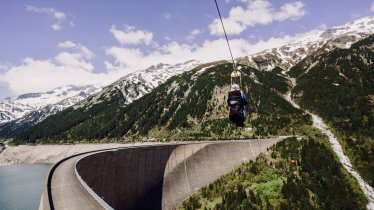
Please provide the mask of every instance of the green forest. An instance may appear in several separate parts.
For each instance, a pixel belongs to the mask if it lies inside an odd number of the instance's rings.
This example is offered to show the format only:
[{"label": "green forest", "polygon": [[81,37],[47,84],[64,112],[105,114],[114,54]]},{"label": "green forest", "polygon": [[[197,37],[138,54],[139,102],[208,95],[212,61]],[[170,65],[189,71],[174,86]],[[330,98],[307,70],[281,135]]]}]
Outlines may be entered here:
[{"label": "green forest", "polygon": [[[239,65],[242,73],[242,90],[249,98],[249,105],[245,108],[249,116],[245,123],[252,129],[238,128],[229,122],[226,100],[230,85],[230,74],[233,68],[230,64],[224,63],[210,67],[205,65],[171,78],[148,94],[129,104],[119,89],[101,97],[100,102],[85,106],[69,108],[16,135],[14,139],[14,144],[35,143],[64,143],[110,141],[124,142],[135,141],[207,140],[263,138],[282,135],[308,136],[313,121],[309,115],[294,107],[283,98],[285,93],[292,91],[292,96],[302,108],[311,111],[324,119],[338,138],[355,168],[369,185],[374,186],[374,63],[374,35],[354,44],[348,49],[337,49],[330,51],[319,51],[306,58],[288,71],[290,77],[296,78],[297,85],[291,90],[288,78],[280,73],[284,71],[278,67],[270,71],[261,71],[247,66]],[[338,209],[346,204],[350,209],[353,204],[363,208],[366,201],[355,183],[340,166],[325,140],[314,136],[290,143],[292,150],[289,154],[298,162],[292,171],[288,162],[291,157],[285,156],[281,144],[273,148],[270,156],[261,156],[255,161],[240,167],[258,168],[265,171],[263,175],[246,171],[243,176],[260,183],[262,175],[274,182],[255,186],[243,178],[243,183],[235,182],[226,194],[213,194],[220,190],[207,188],[203,194],[197,194],[184,204],[184,208],[188,209],[196,203],[205,208],[229,208],[227,200],[245,208],[249,205],[258,205],[252,208],[295,209],[305,207],[312,209]],[[272,192],[261,192],[261,188],[271,187]],[[287,190],[281,190],[289,188],[292,193],[286,195]],[[285,151],[291,149],[285,146]],[[340,197],[334,197],[334,193]]]},{"label": "green forest", "polygon": [[302,133],[303,126],[312,124],[310,116],[295,108],[279,95],[289,90],[288,80],[278,73],[282,70],[278,68],[268,72],[262,71],[241,65],[243,91],[248,96],[249,104],[246,108],[249,118],[246,123],[254,128],[251,132],[247,132],[237,128],[228,121],[226,98],[230,83],[230,74],[233,67],[229,64],[222,64],[205,69],[197,68],[189,72],[171,78],[165,83],[157,87],[150,93],[128,105],[124,104],[126,100],[122,96],[120,90],[113,92],[110,98],[88,107],[70,108],[50,117],[33,127],[17,135],[15,139],[16,143],[31,142],[61,142],[90,141],[106,139],[120,140],[125,139],[137,141],[144,139],[167,140],[202,140],[221,139],[252,138]]},{"label": "green forest", "polygon": [[323,54],[311,61],[318,63],[306,73],[300,67],[306,65],[302,62],[290,71],[293,76],[297,77],[297,85],[292,91],[293,95],[302,108],[308,109],[323,118],[330,126],[333,132],[338,138],[343,146],[344,152],[348,155],[354,166],[371,186],[374,186],[374,70],[374,50],[373,52],[374,35],[367,38],[354,44],[350,49],[337,49],[328,53]]},{"label": "green forest", "polygon": [[203,188],[181,204],[179,209],[189,210],[196,209],[239,209],[278,209],[282,210],[291,209],[327,209],[331,210],[336,209],[366,209],[367,199],[360,189],[357,183],[348,173],[337,160],[328,144],[326,137],[321,135],[317,130],[311,130],[310,135],[300,139],[294,137],[288,138],[270,148],[266,153],[262,154],[254,161],[250,161],[242,165],[228,174],[223,176],[214,182]]}]

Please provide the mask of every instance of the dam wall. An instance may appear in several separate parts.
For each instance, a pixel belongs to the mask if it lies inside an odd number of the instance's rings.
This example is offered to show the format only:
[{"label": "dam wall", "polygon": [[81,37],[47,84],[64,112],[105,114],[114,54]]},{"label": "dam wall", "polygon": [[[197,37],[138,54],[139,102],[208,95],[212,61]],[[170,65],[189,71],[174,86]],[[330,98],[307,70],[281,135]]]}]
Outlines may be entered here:
[{"label": "dam wall", "polygon": [[75,164],[77,174],[85,183],[89,187],[107,204],[114,209],[174,209],[193,193],[227,173],[246,161],[255,159],[261,152],[265,152],[266,149],[281,139],[263,139],[261,140],[231,141],[225,141],[194,143],[177,144],[157,145],[127,148],[121,148],[113,150],[99,152],[83,156],[76,161]]}]

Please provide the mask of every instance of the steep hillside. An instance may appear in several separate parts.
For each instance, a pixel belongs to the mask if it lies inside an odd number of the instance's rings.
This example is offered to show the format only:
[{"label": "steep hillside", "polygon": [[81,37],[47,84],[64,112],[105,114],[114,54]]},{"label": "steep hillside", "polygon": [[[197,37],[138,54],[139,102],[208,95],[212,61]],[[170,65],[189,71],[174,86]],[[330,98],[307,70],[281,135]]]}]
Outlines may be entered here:
[{"label": "steep hillside", "polygon": [[[75,94],[74,90],[80,90],[78,87],[65,89],[59,88],[45,93],[31,94],[27,94],[20,96],[16,99],[6,99],[0,103],[0,116],[5,113],[10,116],[17,115],[13,120],[3,122],[0,126],[0,137],[12,137],[18,133],[44,120],[45,118],[73,105],[76,109],[77,107],[86,108],[99,103],[104,103],[111,100],[111,95],[116,93],[120,90],[125,101],[122,103],[128,104],[146,94],[172,76],[180,74],[193,68],[201,63],[198,61],[192,60],[173,65],[159,63],[144,70],[139,71],[126,75],[110,85],[104,88],[100,87],[86,93],[84,88],[74,96],[66,99],[60,96],[70,96]],[[87,96],[97,93],[92,97]],[[21,115],[18,110],[23,110]],[[23,107],[19,105],[27,106],[27,109]],[[1,107],[5,107],[3,112]]]},{"label": "steep hillside", "polygon": [[374,70],[374,50],[374,35],[367,38],[352,45],[351,49],[338,49],[305,59],[300,63],[290,70],[291,76],[297,77],[297,85],[292,91],[293,96],[302,107],[310,110],[320,116],[327,121],[344,146],[345,153],[347,153],[356,168],[372,187],[374,184]]},{"label": "steep hillside", "polygon": [[137,71],[133,73],[127,75],[119,79],[113,83],[107,86],[100,92],[93,97],[91,97],[81,103],[76,105],[75,108],[81,107],[80,108],[93,106],[95,104],[104,102],[106,100],[110,100],[112,94],[116,94],[119,90],[121,92],[125,101],[125,104],[128,104],[137,99],[143,96],[159,85],[163,83],[171,77],[177,75],[181,74],[194,68],[202,64],[200,61],[190,60],[183,63],[173,65],[160,63],[152,66],[144,70]]},{"label": "steep hillside", "polygon": [[[374,17],[366,17],[348,23],[342,26],[334,27],[324,31],[318,31],[307,34],[292,42],[279,48],[270,49],[256,54],[236,59],[239,63],[263,70],[270,70],[279,67],[284,69],[278,72],[279,74],[287,72],[290,68],[296,65],[289,73],[292,77],[298,76],[304,68],[308,68],[311,64],[316,65],[313,62],[316,58],[336,48],[349,48],[351,44],[371,34],[374,29]],[[127,105],[146,94],[172,76],[176,75],[189,70],[201,63],[193,60],[175,65],[159,64],[142,71],[140,71],[127,75],[104,89],[103,91],[75,106],[74,109],[80,108],[89,109],[96,104],[106,103],[111,100],[111,95],[116,95],[117,91],[120,90],[124,99],[123,103]],[[50,114],[44,114],[42,110],[59,110],[50,107],[34,112],[20,120],[14,121],[8,121],[12,119],[11,115],[17,115],[18,110],[28,110],[28,112],[36,108],[24,107],[15,108],[9,107],[13,110],[0,112],[0,117],[9,122],[0,127],[0,136],[10,137],[42,120]],[[304,58],[303,62],[299,62]],[[57,112],[49,112],[53,114]]]},{"label": "steep hillside", "polygon": [[[95,92],[86,93],[82,91],[81,93],[77,95],[63,100],[57,103],[53,104],[49,104],[38,109],[29,112],[22,117],[2,124],[0,124],[0,137],[5,137],[5,138],[13,136],[13,135],[31,127],[47,118],[48,116],[53,115],[83,100],[93,93]],[[101,89],[97,89],[96,92],[100,90]]]},{"label": "steep hillside", "polygon": [[68,107],[92,94],[93,94],[101,90],[102,87],[98,85],[94,85],[80,86],[68,85],[70,86],[59,87],[52,90],[46,92],[32,93],[23,94],[17,97],[13,98],[7,98],[0,101],[0,125],[11,121],[19,119],[23,117],[27,114],[31,112],[36,110],[41,109],[47,106],[54,106],[56,110]]},{"label": "steep hillside", "polygon": [[239,63],[250,66],[257,69],[264,70],[270,70],[275,67],[279,67],[288,70],[306,57],[318,51],[330,51],[336,48],[343,48],[341,49],[349,48],[354,43],[372,34],[374,30],[374,18],[370,16],[355,20],[341,26],[334,27],[326,30],[317,30],[302,36],[290,43],[278,48],[268,49],[258,53],[236,59]]},{"label": "steep hillside", "polygon": [[[256,160],[243,164],[237,169],[219,179],[213,183],[205,187],[185,201],[179,208],[187,210],[192,209],[279,209],[283,210],[292,209],[366,209],[367,200],[354,179],[350,177],[338,161],[334,157],[334,153],[326,146],[328,140],[320,135],[306,138],[299,141],[295,138],[290,138],[278,143],[274,146],[266,153],[259,156]],[[293,165],[292,160],[296,162]]]},{"label": "steep hillside", "polygon": [[95,86],[91,85],[79,87],[70,85],[70,86],[60,87],[44,93],[32,93],[20,95],[16,98],[8,98],[0,101],[0,115],[8,117],[2,119],[2,123],[0,123],[0,138],[8,138],[12,136],[16,133],[20,132],[42,121],[47,117],[65,109],[83,100],[89,96],[100,91],[102,87],[98,85]]},{"label": "steep hillside", "polygon": [[120,138],[141,139],[139,138],[154,139],[219,139],[288,134],[293,132],[302,133],[303,126],[311,123],[310,117],[299,110],[294,108],[278,94],[284,93],[290,88],[287,79],[278,74],[282,69],[266,72],[242,66],[244,91],[248,96],[250,103],[247,109],[251,119],[246,122],[253,125],[253,130],[247,130],[237,129],[228,122],[227,115],[226,95],[229,89],[231,66],[227,64],[213,64],[197,67],[193,70],[171,78],[148,94],[128,105],[120,89],[109,94],[101,94],[97,103],[85,107],[75,106],[48,118],[34,127],[17,136],[17,141],[21,142],[73,140],[77,141],[85,139]]}]

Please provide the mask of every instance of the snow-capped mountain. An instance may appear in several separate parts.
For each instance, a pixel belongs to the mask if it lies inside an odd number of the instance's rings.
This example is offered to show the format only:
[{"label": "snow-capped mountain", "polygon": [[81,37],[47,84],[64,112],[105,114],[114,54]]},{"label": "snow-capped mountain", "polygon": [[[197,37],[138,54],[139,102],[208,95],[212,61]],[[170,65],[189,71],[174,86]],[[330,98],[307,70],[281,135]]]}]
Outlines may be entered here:
[{"label": "snow-capped mountain", "polygon": [[[72,86],[55,89],[46,93],[42,93],[26,94],[13,99],[8,98],[2,101],[2,106],[8,109],[0,112],[6,114],[8,120],[4,120],[0,125],[0,137],[9,137],[30,127],[42,121],[49,116],[61,111],[71,106],[74,108],[83,107],[89,108],[91,106],[107,100],[109,102],[114,92],[120,91],[125,101],[124,105],[128,104],[146,94],[159,85],[171,77],[192,69],[200,64],[200,61],[191,60],[186,62],[174,65],[162,64],[154,65],[146,69],[129,74],[116,81],[110,85],[103,88],[94,86],[77,87]],[[73,96],[63,98],[63,96]],[[17,112],[12,114],[15,109]],[[15,114],[18,118],[14,118]]]},{"label": "snow-capped mountain", "polygon": [[365,17],[348,23],[344,25],[324,30],[316,31],[306,34],[294,41],[288,44],[278,48],[268,49],[253,55],[237,58],[236,61],[241,64],[248,65],[255,68],[263,70],[270,70],[277,66],[282,68],[288,70],[307,56],[319,50],[324,51],[329,51],[335,48],[349,48],[354,43],[374,33],[374,17]]},{"label": "snow-capped mountain", "polygon": [[88,96],[101,90],[101,87],[93,87],[92,92],[87,93],[82,91],[80,94],[65,99],[59,102],[54,104],[50,104],[38,109],[29,112],[23,116],[23,117],[0,124],[0,137],[8,137],[13,134],[28,128],[42,121],[49,116],[61,111],[79,102],[88,97]]},{"label": "snow-capped mountain", "polygon": [[15,98],[7,98],[0,101],[0,124],[4,123],[21,118],[32,112],[44,110],[48,109],[48,112],[43,113],[43,115],[47,116],[63,109],[67,107],[71,106],[81,100],[85,99],[86,97],[99,91],[103,88],[98,85],[78,86],[68,85],[70,86],[59,87],[47,92],[35,93],[29,93],[21,95]]},{"label": "snow-capped mountain", "polygon": [[[288,44],[278,48],[269,49],[255,54],[235,59],[240,64],[248,65],[261,70],[270,70],[277,66],[287,70],[298,63],[308,55],[318,52],[329,51],[336,47],[349,49],[350,45],[366,37],[374,32],[374,17],[366,17],[348,23],[344,25],[332,28],[322,31],[315,31],[307,34]],[[201,62],[194,60],[174,65],[160,64],[152,66],[147,69],[128,74],[105,88],[93,97],[89,98],[76,105],[76,107],[80,107],[94,103],[102,97],[109,97],[112,90],[120,90],[126,100],[126,104],[130,103],[147,93],[171,77],[189,70],[201,64]],[[58,88],[45,93],[31,93],[22,95],[16,98],[8,98],[0,101],[0,124],[6,122],[23,117],[30,112],[61,101],[67,98],[83,93],[92,94],[98,90],[92,86],[83,87],[67,86],[68,87]],[[78,100],[73,99],[76,103]],[[57,110],[60,108],[53,108]],[[68,104],[72,105],[73,102]]]},{"label": "snow-capped mountain", "polygon": [[[89,96],[101,91],[102,87],[98,85],[79,86],[71,86],[60,87],[44,93],[29,93],[21,95],[15,98],[7,98],[1,101],[0,102],[0,125],[16,119],[18,123],[24,122],[32,122],[37,123],[44,119],[48,116],[56,113],[81,101]],[[100,96],[109,96],[112,89],[120,89],[127,103],[130,103],[140,97],[149,92],[160,84],[164,82],[171,77],[180,74],[193,68],[200,64],[200,62],[195,60],[191,60],[186,62],[174,65],[166,64],[162,64],[154,65],[145,70],[141,70],[127,75],[106,87],[99,93],[89,100],[79,104],[79,106],[88,103],[94,103]]]},{"label": "snow-capped mountain", "polygon": [[[12,129],[26,125],[35,124],[46,118],[46,117],[74,104],[73,109],[83,108],[87,109],[94,105],[104,102],[110,102],[113,97],[120,95],[123,97],[123,106],[128,104],[148,93],[153,89],[170,78],[192,69],[200,65],[204,65],[199,61],[191,60],[186,62],[174,65],[160,63],[160,64],[152,66],[147,69],[138,71],[127,75],[104,88],[99,92],[100,88],[93,86],[79,87],[71,86],[60,88],[44,93],[35,93],[25,94],[15,98],[8,98],[0,101],[0,136],[5,124],[3,123],[11,121]],[[279,48],[268,49],[256,54],[238,58],[235,60],[240,64],[248,65],[261,70],[269,70],[278,66],[287,71],[309,55],[308,59],[335,48],[348,48],[354,43],[374,33],[374,17],[367,17],[353,21],[341,26],[335,27],[322,31],[315,31],[304,35],[292,42]]]},{"label": "snow-capped mountain", "polygon": [[127,75],[123,77],[106,87],[98,93],[79,103],[74,106],[76,108],[89,106],[98,102],[102,100],[109,99],[114,91],[120,90],[126,102],[125,104],[128,104],[137,99],[148,93],[153,89],[167,80],[173,76],[178,75],[182,73],[190,70],[201,64],[201,62],[196,60],[190,60],[185,62],[174,65],[166,64],[161,63],[157,65],[154,65],[144,70],[141,70]]}]

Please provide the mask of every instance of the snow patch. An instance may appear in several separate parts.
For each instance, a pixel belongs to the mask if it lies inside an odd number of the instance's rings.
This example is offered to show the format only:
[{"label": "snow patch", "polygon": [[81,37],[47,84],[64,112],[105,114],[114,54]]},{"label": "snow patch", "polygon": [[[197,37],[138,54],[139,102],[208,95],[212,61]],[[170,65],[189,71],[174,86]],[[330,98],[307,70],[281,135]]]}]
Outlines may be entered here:
[{"label": "snow patch", "polygon": [[[354,43],[372,34],[374,30],[374,17],[366,17],[348,23],[344,25],[335,27],[325,30],[315,30],[300,36],[295,40],[281,47],[269,49],[238,59],[246,65],[259,69],[258,62],[261,63],[262,60],[266,59],[269,63],[261,67],[262,70],[270,70],[276,66],[286,70],[282,73],[286,73],[292,67],[306,57],[311,54],[322,48],[327,52],[328,52],[335,48],[349,48]],[[269,56],[275,58],[269,58]]]},{"label": "snow patch", "polygon": [[198,77],[199,76],[208,69],[217,65],[210,65],[210,66],[199,69],[201,70],[196,71],[194,75],[192,76],[192,80],[196,80]]},{"label": "snow patch", "polygon": [[311,69],[316,66],[319,62],[320,61],[316,61],[312,63],[305,72],[306,75],[310,70]]},{"label": "snow patch", "polygon": [[30,93],[21,95],[15,98],[8,98],[0,101],[0,124],[3,123],[22,118],[33,111],[49,106],[55,105],[57,107],[61,107],[66,108],[79,100],[83,99],[89,95],[97,92],[103,88],[99,85],[77,86],[70,85],[67,86],[56,88],[50,91],[39,93]]}]

